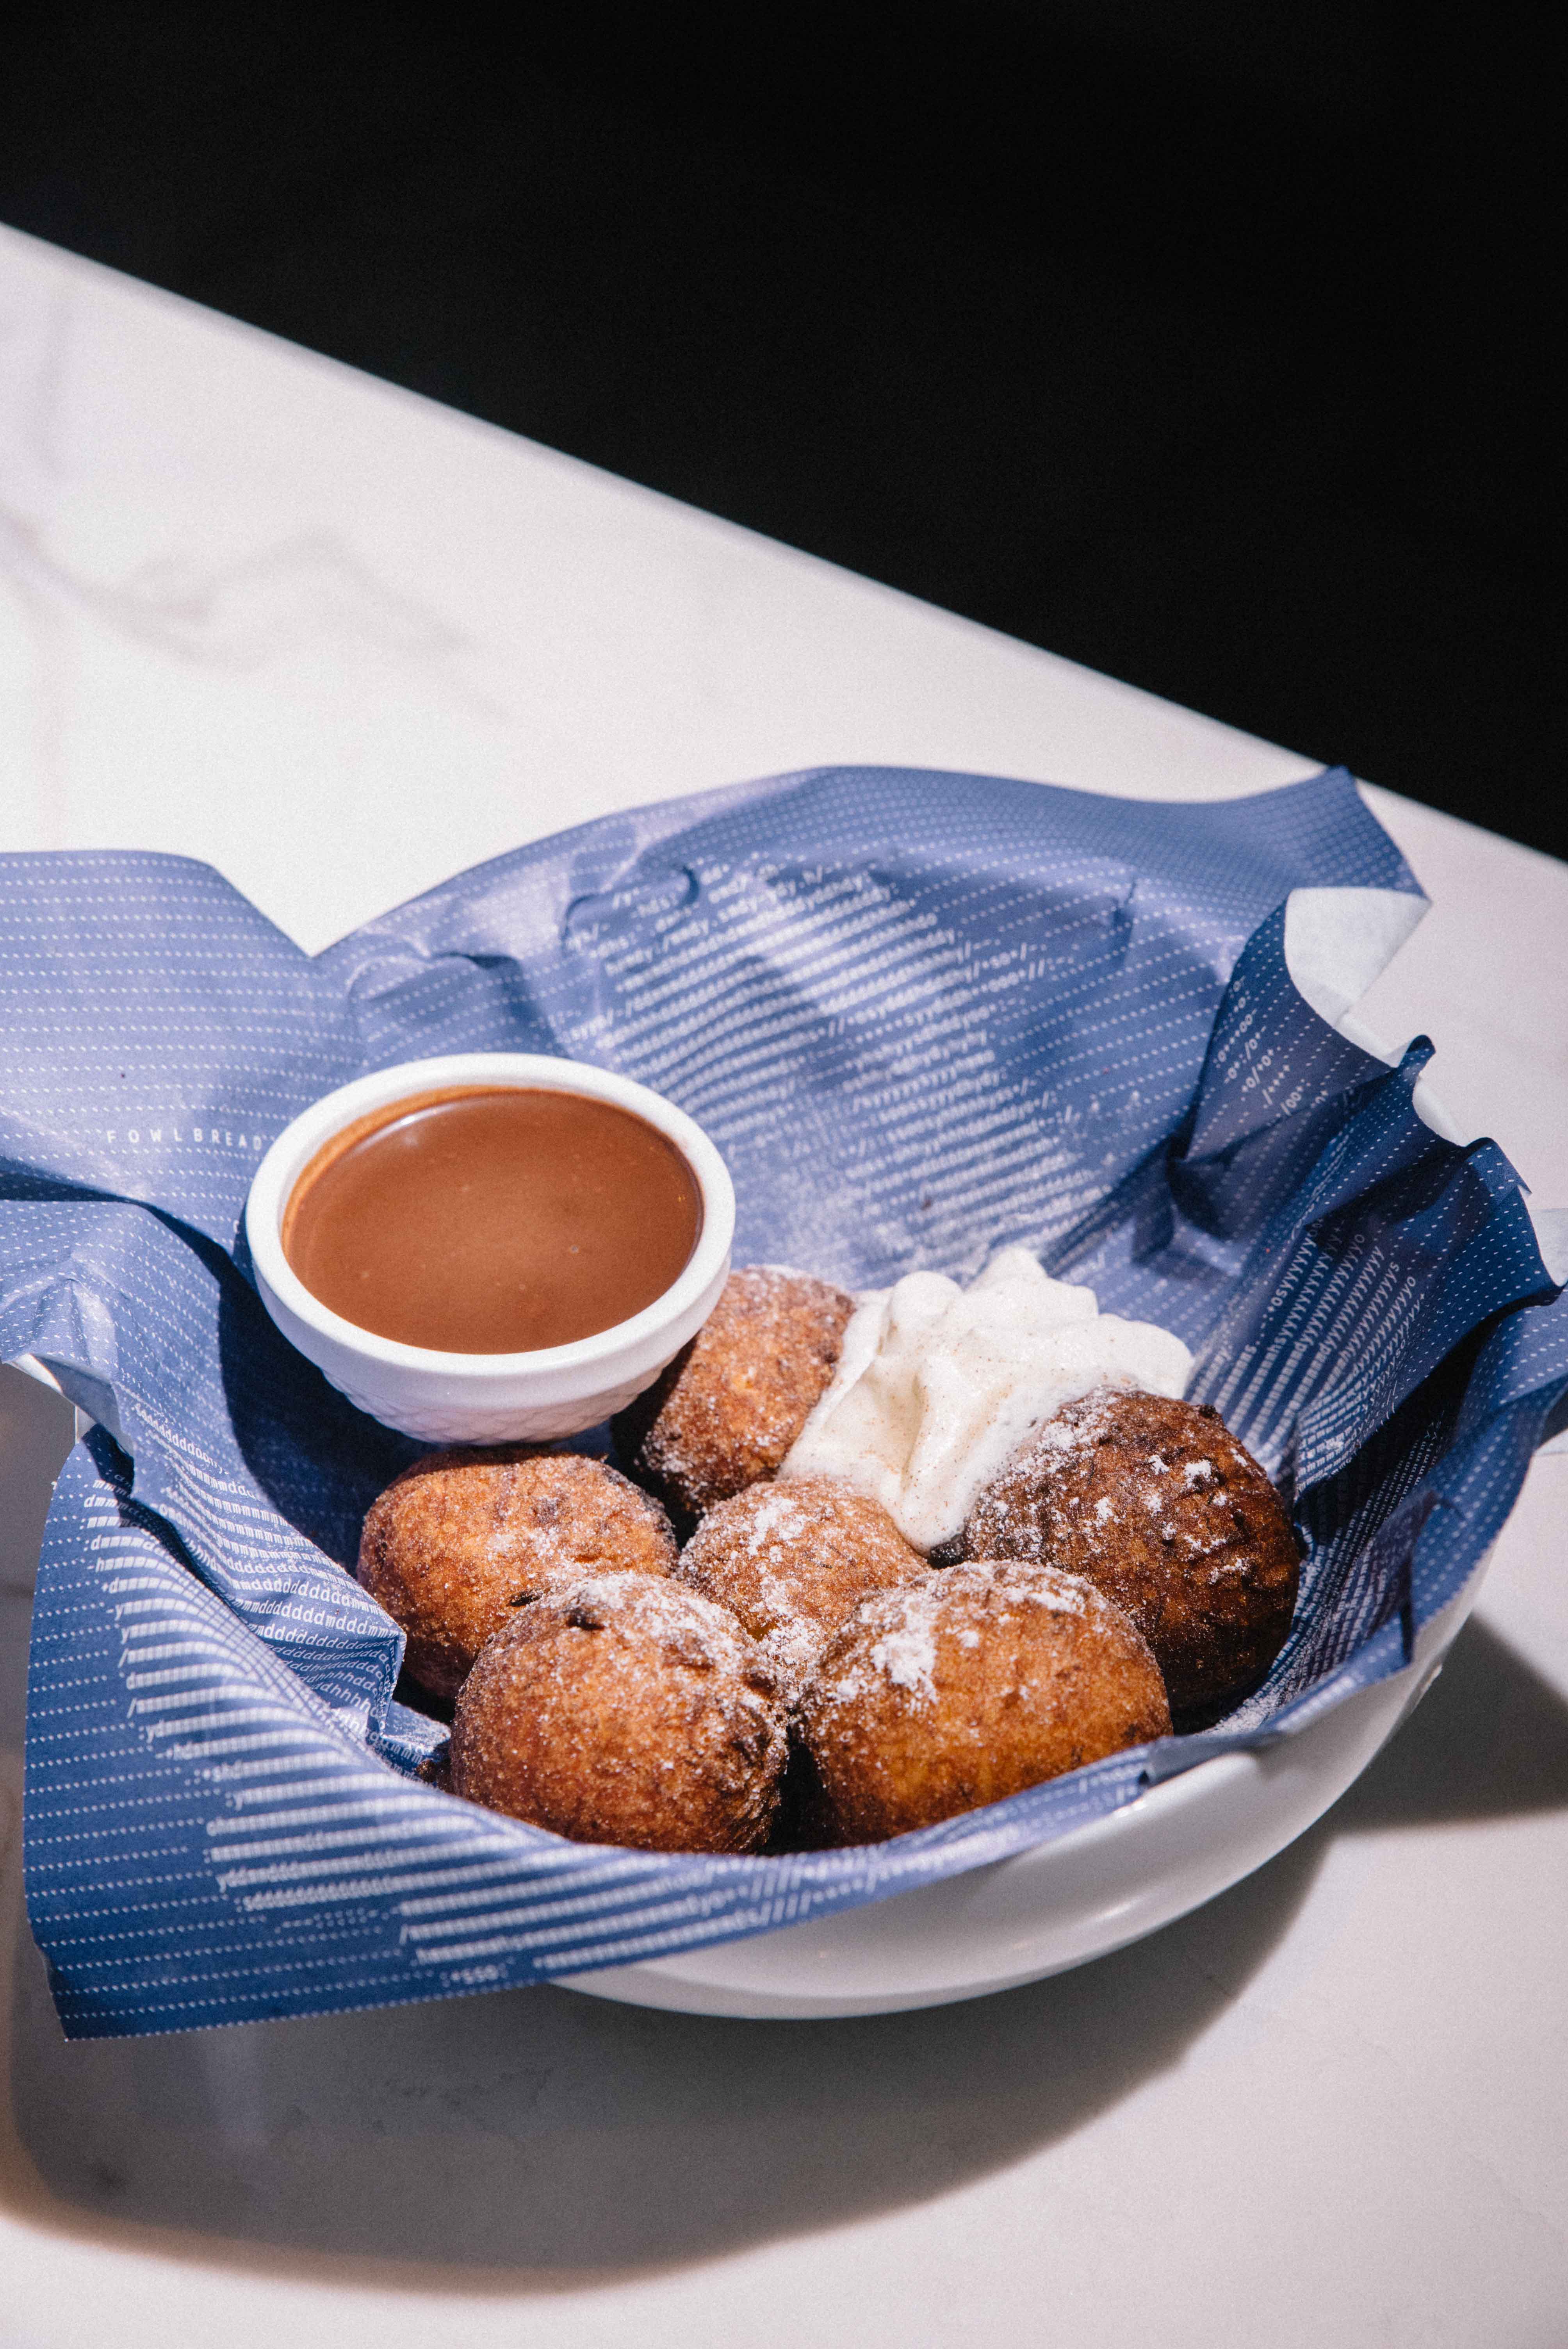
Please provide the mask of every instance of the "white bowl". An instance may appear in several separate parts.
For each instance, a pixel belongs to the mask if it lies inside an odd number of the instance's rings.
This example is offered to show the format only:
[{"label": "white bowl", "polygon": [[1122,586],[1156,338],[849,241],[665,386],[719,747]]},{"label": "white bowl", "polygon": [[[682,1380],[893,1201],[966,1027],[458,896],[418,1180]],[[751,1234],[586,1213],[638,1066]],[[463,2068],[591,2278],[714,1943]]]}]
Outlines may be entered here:
[{"label": "white bowl", "polygon": [[[833,1917],[638,1963],[554,1978],[561,1985],[612,2001],[716,2016],[797,2019],[872,2014],[965,2000],[1071,1968],[1137,1940],[1222,1892],[1281,1851],[1335,1803],[1400,1725],[1429,1686],[1480,1592],[1488,1559],[1481,1559],[1460,1593],[1418,1633],[1413,1661],[1403,1671],[1340,1702],[1298,1733],[1260,1750],[1211,1758],[1142,1794],[1123,1808],[1038,1848]],[[29,1468],[42,1507],[66,1444],[41,1428]],[[29,1356],[15,1365],[57,1391],[53,1374]]]},{"label": "white bowl", "polygon": [[[651,1961],[562,1978],[566,1987],[615,2002],[713,2015],[802,2020],[878,2013],[965,2000],[1065,1971],[1141,1938],[1229,1889],[1300,1836],[1340,1797],[1401,1724],[1431,1683],[1479,1594],[1490,1551],[1458,1594],[1420,1631],[1407,1668],[1343,1700],[1300,1731],[1260,1749],[1212,1757],[1145,1791],[1121,1809],[1031,1851],[820,1920]],[[1424,1082],[1414,1096],[1417,1112],[1432,1130],[1457,1143],[1465,1137]],[[1352,1040],[1394,1066],[1400,1054],[1360,1022]]]},{"label": "white bowl", "polygon": [[[1124,1808],[1040,1847],[836,1916],[659,1959],[554,1979],[563,1986],[612,2001],[716,2016],[786,2019],[862,2015],[962,2001],[1064,1971],[1132,1942],[1224,1891],[1283,1849],[1336,1802],[1405,1720],[1431,1682],[1478,1596],[1489,1558],[1480,1560],[1460,1592],[1420,1631],[1409,1666],[1333,1706],[1303,1730],[1262,1749],[1212,1758],[1144,1792]],[[1463,1138],[1439,1106],[1418,1092],[1418,1112],[1450,1141]],[[1356,1040],[1392,1061],[1396,1057],[1377,1038],[1357,1032]],[[29,1360],[20,1365],[54,1385],[49,1372]]]},{"label": "white bowl", "polygon": [[622,2002],[713,2015],[787,2020],[865,2015],[962,2001],[1063,1971],[1138,1940],[1222,1892],[1280,1852],[1335,1803],[1398,1729],[1432,1682],[1478,1594],[1487,1561],[1483,1558],[1461,1592],[1418,1632],[1413,1662],[1395,1675],[1348,1696],[1306,1726],[1264,1748],[1212,1757],[1145,1791],[1124,1807],[1036,1849],[821,1920],[650,1961],[556,1979],[573,1990]]},{"label": "white bowl", "polygon": [[[407,1061],[354,1081],[326,1095],[294,1120],[268,1150],[252,1184],[245,1212],[245,1233],[262,1302],[283,1335],[357,1406],[387,1425],[431,1442],[462,1444],[556,1439],[589,1429],[620,1410],[646,1388],[711,1314],[728,1274],[735,1216],[733,1186],[720,1153],[696,1123],[666,1100],[630,1080],[588,1064],[552,1056],[480,1052]],[[696,1178],[702,1199],[703,1225],[691,1259],[670,1289],[633,1318],[569,1345],[507,1354],[472,1354],[421,1348],[367,1332],[326,1307],[306,1288],[287,1261],[282,1245],[283,1217],[294,1184],[322,1147],[346,1126],[402,1099],[442,1088],[469,1086],[562,1091],[607,1102],[643,1119],[675,1144]]]}]

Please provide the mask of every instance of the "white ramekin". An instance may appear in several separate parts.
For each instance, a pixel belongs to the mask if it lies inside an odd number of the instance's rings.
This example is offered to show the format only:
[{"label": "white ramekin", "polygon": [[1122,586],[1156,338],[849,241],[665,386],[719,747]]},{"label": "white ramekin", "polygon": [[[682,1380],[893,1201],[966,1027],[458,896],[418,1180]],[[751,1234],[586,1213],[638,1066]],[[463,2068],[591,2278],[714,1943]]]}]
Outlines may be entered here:
[{"label": "white ramekin", "polygon": [[[283,1335],[357,1406],[388,1426],[436,1443],[469,1444],[562,1438],[594,1425],[632,1402],[700,1328],[717,1303],[729,1268],[735,1215],[733,1186],[719,1151],[691,1118],[651,1090],[600,1068],[552,1056],[480,1052],[410,1061],[353,1081],[324,1097],[294,1120],[266,1152],[252,1184],[245,1212],[245,1232],[260,1297]],[[625,1321],[568,1345],[510,1354],[469,1354],[417,1347],[367,1332],[328,1309],[307,1289],[284,1257],[283,1217],[294,1184],[323,1145],[350,1123],[407,1096],[468,1085],[563,1091],[605,1101],[641,1118],[672,1142],[692,1169],[701,1193],[703,1223],[693,1256],[675,1283],[649,1307]]]}]

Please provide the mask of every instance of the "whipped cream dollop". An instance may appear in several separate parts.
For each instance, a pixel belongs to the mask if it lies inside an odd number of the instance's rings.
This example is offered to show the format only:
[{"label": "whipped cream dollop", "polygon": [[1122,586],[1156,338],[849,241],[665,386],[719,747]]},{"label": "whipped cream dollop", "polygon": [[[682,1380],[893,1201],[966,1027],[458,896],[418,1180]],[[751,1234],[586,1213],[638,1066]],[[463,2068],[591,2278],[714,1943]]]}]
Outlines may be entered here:
[{"label": "whipped cream dollop", "polygon": [[779,1471],[780,1476],[833,1476],[882,1503],[910,1544],[927,1553],[957,1537],[981,1492],[1033,1429],[1068,1402],[1105,1383],[1181,1396],[1193,1364],[1187,1346],[1163,1328],[1099,1313],[1093,1290],[1049,1278],[1026,1247],[1003,1248],[966,1289],[941,1274],[913,1272],[887,1289],[862,1293],[848,1325],[837,1370]]}]

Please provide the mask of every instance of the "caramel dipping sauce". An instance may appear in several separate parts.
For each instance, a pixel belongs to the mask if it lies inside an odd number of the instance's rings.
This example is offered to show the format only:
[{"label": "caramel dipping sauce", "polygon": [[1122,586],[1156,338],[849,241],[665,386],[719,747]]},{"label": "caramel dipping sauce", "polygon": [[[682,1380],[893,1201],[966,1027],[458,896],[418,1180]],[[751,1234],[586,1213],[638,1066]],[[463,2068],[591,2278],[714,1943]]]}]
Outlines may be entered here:
[{"label": "caramel dipping sauce", "polygon": [[367,1115],[332,1137],[294,1183],[283,1218],[281,1243],[290,1268],[321,1303],[366,1331],[416,1347],[472,1354],[511,1353],[562,1346],[624,1322],[663,1296],[688,1263],[702,1229],[702,1198],[696,1174],[675,1145],[643,1119],[609,1102],[567,1091],[465,1087],[413,1095]]}]

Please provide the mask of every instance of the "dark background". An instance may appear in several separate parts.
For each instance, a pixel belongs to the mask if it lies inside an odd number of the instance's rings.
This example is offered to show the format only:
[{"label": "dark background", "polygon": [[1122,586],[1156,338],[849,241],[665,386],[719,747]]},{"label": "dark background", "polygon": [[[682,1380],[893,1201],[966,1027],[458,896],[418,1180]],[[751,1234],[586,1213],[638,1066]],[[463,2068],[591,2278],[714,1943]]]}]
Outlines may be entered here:
[{"label": "dark background", "polygon": [[1419,16],[1369,0],[1306,0],[1286,11],[1227,0],[945,0],[945,5],[522,8],[500,37],[462,14],[366,12],[356,26],[264,1],[240,11],[161,0],[156,7],[33,7],[8,24],[0,94],[0,217],[111,264],[1533,844],[1565,853],[1562,502],[1544,339],[1562,301],[1548,244],[1551,78],[1531,35],[1498,11]]}]

